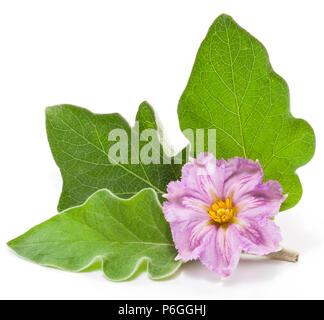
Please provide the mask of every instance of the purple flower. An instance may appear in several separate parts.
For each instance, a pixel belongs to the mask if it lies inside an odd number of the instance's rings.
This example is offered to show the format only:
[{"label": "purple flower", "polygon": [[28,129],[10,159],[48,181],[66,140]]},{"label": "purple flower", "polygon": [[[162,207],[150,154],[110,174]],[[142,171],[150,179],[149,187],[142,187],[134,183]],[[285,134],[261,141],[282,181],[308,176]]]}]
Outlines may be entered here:
[{"label": "purple flower", "polygon": [[166,220],[170,223],[173,239],[178,252],[177,258],[186,261],[198,259],[212,271],[223,276],[229,276],[238,263],[242,251],[258,255],[263,255],[280,250],[278,245],[281,240],[280,229],[270,218],[278,213],[281,203],[287,198],[282,193],[282,189],[279,182],[270,180],[263,184],[263,170],[258,162],[238,157],[233,158],[226,161],[222,159],[218,161],[212,154],[202,153],[195,160],[183,166],[181,181],[173,181],[168,184],[166,197],[168,201],[164,202],[163,209]]}]

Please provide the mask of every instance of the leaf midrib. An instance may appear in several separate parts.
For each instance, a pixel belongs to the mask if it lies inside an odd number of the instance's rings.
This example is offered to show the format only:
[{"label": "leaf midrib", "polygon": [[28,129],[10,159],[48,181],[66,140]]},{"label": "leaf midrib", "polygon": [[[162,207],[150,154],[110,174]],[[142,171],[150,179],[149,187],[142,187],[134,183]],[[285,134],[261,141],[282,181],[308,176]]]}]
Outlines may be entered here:
[{"label": "leaf midrib", "polygon": [[229,53],[230,58],[231,74],[233,86],[233,92],[235,100],[237,112],[238,117],[239,121],[240,135],[242,140],[242,144],[241,144],[244,157],[246,158],[247,157],[245,147],[245,143],[242,128],[242,123],[240,111],[240,106],[239,106],[237,97],[235,81],[234,74],[233,65],[233,61],[232,57],[230,41],[228,33],[228,29],[226,23],[227,22],[224,22],[225,26],[227,41],[227,42]]},{"label": "leaf midrib", "polygon": [[39,244],[39,245],[53,243],[53,244],[62,242],[65,243],[72,242],[70,243],[84,242],[88,243],[95,242],[93,243],[99,242],[113,244],[135,244],[140,245],[159,246],[172,246],[173,248],[173,244],[168,243],[164,243],[146,242],[127,241],[123,242],[119,241],[99,240],[57,240],[53,241],[49,241],[35,242],[26,243],[21,245],[17,244],[13,244],[14,247],[26,247]]}]

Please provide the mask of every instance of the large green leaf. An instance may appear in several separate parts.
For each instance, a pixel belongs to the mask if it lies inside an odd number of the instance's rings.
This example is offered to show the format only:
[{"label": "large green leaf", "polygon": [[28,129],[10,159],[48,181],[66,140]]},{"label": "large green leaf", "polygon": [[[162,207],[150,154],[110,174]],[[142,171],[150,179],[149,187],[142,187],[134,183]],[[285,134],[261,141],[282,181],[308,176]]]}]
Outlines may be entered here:
[{"label": "large green leaf", "polygon": [[164,219],[161,206],[154,191],[150,189],[145,189],[130,199],[120,199],[107,190],[100,190],[93,194],[83,205],[69,209],[55,216],[49,220],[31,229],[21,236],[9,242],[8,245],[21,256],[44,266],[51,266],[70,271],[81,271],[99,259],[102,263],[102,270],[109,279],[117,281],[124,280],[132,276],[142,262],[147,260],[147,270],[151,279],[158,279],[166,277],[175,272],[182,262],[174,261],[177,253],[174,247],[168,223]]},{"label": "large green leaf", "polygon": [[214,22],[200,48],[187,86],[179,102],[178,112],[181,129],[216,129],[216,158],[228,158],[236,156],[259,160],[263,167],[265,175],[265,180],[274,179],[280,182],[288,196],[281,209],[284,210],[294,206],[300,199],[302,192],[301,184],[295,170],[306,163],[312,158],[315,147],[315,139],[313,131],[309,124],[303,120],[294,118],[289,111],[289,92],[286,82],[272,70],[266,50],[262,44],[234,22],[232,18],[226,15],[221,15]]},{"label": "large green leaf", "polygon": [[[99,189],[106,188],[122,198],[129,198],[144,188],[154,188],[162,202],[162,194],[166,192],[166,185],[172,180],[177,180],[181,172],[181,164],[177,164],[164,153],[161,146],[160,150],[161,160],[159,164],[144,164],[140,161],[136,164],[131,164],[131,153],[133,148],[142,148],[146,141],[141,141],[137,146],[131,142],[131,129],[127,122],[118,114],[94,114],[85,109],[70,105],[60,105],[47,108],[46,115],[46,121],[48,138],[54,158],[61,171],[63,182],[63,188],[58,207],[59,211],[81,204],[92,194]],[[117,142],[108,140],[108,135],[114,129],[124,129],[128,136],[128,164],[116,163],[108,158],[108,149]],[[136,118],[139,124],[139,135],[146,129],[155,129],[157,138],[159,134],[153,109],[145,102],[140,105]]]}]

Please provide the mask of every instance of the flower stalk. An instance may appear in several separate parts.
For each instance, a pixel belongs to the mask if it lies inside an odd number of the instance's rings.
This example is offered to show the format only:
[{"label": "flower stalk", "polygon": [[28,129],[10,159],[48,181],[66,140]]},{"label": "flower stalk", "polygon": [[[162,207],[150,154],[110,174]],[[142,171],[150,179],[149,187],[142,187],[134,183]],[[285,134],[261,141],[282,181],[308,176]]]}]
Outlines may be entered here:
[{"label": "flower stalk", "polygon": [[290,262],[294,262],[294,263],[298,262],[299,257],[299,253],[293,250],[285,248],[281,248],[281,250],[276,252],[272,252],[272,253],[266,255],[268,258],[278,260]]},{"label": "flower stalk", "polygon": [[[263,256],[273,260],[278,260],[283,261],[297,263],[299,258],[299,253],[293,250],[281,247],[281,250],[276,252],[273,252],[265,255]],[[253,255],[255,254],[251,254],[244,252],[242,254]]]}]

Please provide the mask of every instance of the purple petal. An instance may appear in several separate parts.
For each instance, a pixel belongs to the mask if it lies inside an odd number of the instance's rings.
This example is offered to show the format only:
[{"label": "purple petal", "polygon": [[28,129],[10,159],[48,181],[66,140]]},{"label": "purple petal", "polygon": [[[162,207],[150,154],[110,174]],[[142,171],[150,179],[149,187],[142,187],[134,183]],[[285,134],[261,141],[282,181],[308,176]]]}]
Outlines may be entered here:
[{"label": "purple petal", "polygon": [[[177,259],[180,259],[184,261],[188,261],[193,259],[197,259],[202,249],[201,240],[203,239],[204,235],[208,233],[212,227],[209,223],[209,218],[207,214],[203,217],[197,215],[197,212],[189,209],[185,211],[183,210],[182,212],[185,218],[174,220],[174,214],[172,205],[165,203],[163,206],[163,211],[164,209],[166,219],[170,224],[173,239],[175,246],[178,251],[178,255]],[[170,222],[170,216],[173,219]]]},{"label": "purple petal", "polygon": [[198,158],[193,160],[193,162],[185,165],[182,169],[182,175],[181,180],[186,188],[194,193],[199,194],[202,199],[210,206],[214,201],[216,196],[218,198],[223,198],[223,191],[225,175],[225,168],[226,162],[223,160],[218,161],[212,154],[206,153],[201,153]]},{"label": "purple petal", "polygon": [[287,196],[282,194],[282,188],[280,184],[276,181],[271,180],[255,187],[254,190],[249,193],[244,195],[240,200],[240,207],[237,214],[237,218],[253,218],[259,220],[264,219],[268,219],[272,217],[278,213],[281,205]]},{"label": "purple petal", "polygon": [[280,232],[280,228],[271,220],[266,220],[260,221],[246,218],[244,219],[240,219],[238,224],[233,224],[237,229],[240,235],[241,242],[243,250],[247,253],[259,255],[264,255],[280,250],[279,244],[282,239]]},{"label": "purple petal", "polygon": [[232,197],[233,205],[239,207],[243,196],[251,191],[258,185],[262,183],[263,177],[263,173],[262,168],[259,163],[251,160],[237,157],[231,159],[228,159],[226,167],[226,175],[224,187],[224,192],[225,198]]},{"label": "purple petal", "polygon": [[208,204],[201,200],[198,195],[188,191],[183,185],[183,183],[178,181],[169,183],[167,188],[168,194],[164,196],[169,200],[163,204],[163,211],[167,221],[171,222],[176,221],[181,221],[191,219],[207,219],[208,216],[206,207]]},{"label": "purple petal", "polygon": [[170,224],[173,240],[178,251],[178,259],[185,261],[196,259],[201,249],[200,246],[200,240],[204,233],[208,231],[209,227],[208,223],[210,219],[208,215],[207,210],[205,207],[206,204],[197,197],[193,196],[194,192],[190,192],[183,186],[183,182],[170,182],[168,186],[168,193],[165,197],[169,200],[163,203],[163,211],[166,219]]},{"label": "purple petal", "polygon": [[239,234],[237,230],[233,225],[229,225],[226,229],[221,227],[214,226],[213,232],[209,232],[204,238],[203,243],[204,247],[199,256],[201,262],[205,265],[212,271],[225,277],[230,275],[237,265],[239,260],[242,249]]}]

